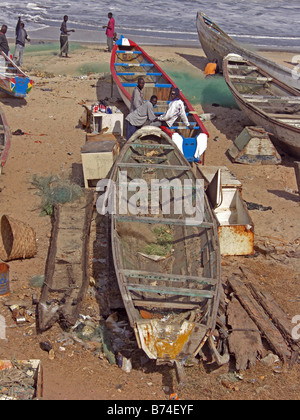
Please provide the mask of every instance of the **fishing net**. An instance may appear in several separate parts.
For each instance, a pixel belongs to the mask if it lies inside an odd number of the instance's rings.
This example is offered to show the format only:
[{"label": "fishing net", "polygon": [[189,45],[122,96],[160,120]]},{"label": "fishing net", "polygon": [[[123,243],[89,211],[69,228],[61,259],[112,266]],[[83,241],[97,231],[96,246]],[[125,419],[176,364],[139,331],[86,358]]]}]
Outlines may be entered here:
[{"label": "fishing net", "polygon": [[191,103],[193,105],[200,103],[202,106],[216,104],[220,106],[231,108],[238,108],[236,103],[223,77],[219,76],[215,76],[210,78],[204,78],[199,74],[192,72],[168,70],[166,71],[186,97]]},{"label": "fishing net", "polygon": [[32,179],[31,184],[38,190],[36,194],[41,197],[41,215],[53,215],[53,206],[56,204],[63,204],[68,202],[72,202],[78,199],[83,193],[82,189],[79,185],[71,183],[68,179],[64,179],[57,176],[50,175],[45,177],[41,176],[34,175]]}]

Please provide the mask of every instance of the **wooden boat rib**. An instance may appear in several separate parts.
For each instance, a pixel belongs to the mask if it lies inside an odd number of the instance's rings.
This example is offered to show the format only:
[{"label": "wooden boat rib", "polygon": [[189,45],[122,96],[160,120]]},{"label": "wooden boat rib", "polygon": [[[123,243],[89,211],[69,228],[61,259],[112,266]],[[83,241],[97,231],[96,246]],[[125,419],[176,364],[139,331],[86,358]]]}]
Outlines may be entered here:
[{"label": "wooden boat rib", "polygon": [[[134,42],[125,38],[121,38],[116,44],[113,49],[111,59],[111,69],[112,79],[116,84],[118,91],[126,106],[130,109],[130,105],[132,93],[137,83],[138,77],[143,77],[145,81],[143,92],[145,99],[150,100],[152,95],[158,96],[158,102],[155,111],[155,115],[161,115],[168,109],[168,105],[170,101],[170,94],[172,89],[177,87],[174,82],[143,49]],[[194,140],[194,145],[196,149],[196,139],[200,133],[205,133],[209,138],[209,135],[204,125],[190,103],[181,91],[180,98],[184,103],[188,120],[193,126],[192,130],[186,127],[184,123],[178,120],[171,129],[178,132],[185,140],[190,139],[189,143]],[[185,155],[189,161],[193,161],[193,154],[187,151]]]},{"label": "wooden boat rib", "polygon": [[293,72],[289,69],[263,57],[256,53],[245,48],[241,44],[237,43],[207,16],[200,11],[197,14],[196,22],[199,39],[203,50],[210,61],[217,59],[220,69],[222,69],[223,62],[223,58],[229,54],[234,53],[242,56],[252,62],[254,66],[257,66],[271,75],[289,86],[300,89],[300,81],[299,77],[293,77]]},{"label": "wooden boat rib", "polygon": [[8,157],[9,152],[11,144],[11,132],[4,113],[0,107],[0,175]]},{"label": "wooden boat rib", "polygon": [[0,90],[12,96],[20,98],[24,98],[31,90],[33,86],[34,82],[15,64],[13,60],[0,50]]},{"label": "wooden boat rib", "polygon": [[300,159],[300,92],[284,84],[283,82],[271,77],[268,73],[256,66],[250,61],[235,54],[229,54],[224,60],[223,64],[224,76],[227,83],[239,107],[249,118],[255,124],[262,127],[273,135],[272,140],[279,145],[282,149],[292,156]]},{"label": "wooden boat rib", "polygon": [[[134,331],[139,346],[152,359],[156,359],[157,363],[175,364],[182,363],[190,356],[196,355],[214,330],[216,323],[221,282],[220,269],[220,256],[216,220],[203,190],[204,221],[195,221],[190,223],[185,214],[175,214],[173,205],[178,198],[175,185],[170,197],[170,214],[163,214],[162,207],[165,202],[162,195],[156,213],[152,214],[150,202],[143,210],[144,214],[134,214],[130,206],[135,197],[134,192],[128,187],[125,212],[121,214],[118,204],[116,213],[111,216],[112,246],[114,263],[119,286],[130,323]],[[137,180],[146,183],[148,189],[153,182],[179,180],[182,186],[185,180],[196,181],[190,165],[168,135],[158,128],[149,126],[137,131],[123,147],[113,167],[111,178],[118,192],[124,185],[124,175],[128,184]],[[124,196],[118,193],[119,203],[123,203]],[[155,255],[163,246],[167,248],[159,255]],[[163,166],[159,163],[162,156],[165,160]]]}]

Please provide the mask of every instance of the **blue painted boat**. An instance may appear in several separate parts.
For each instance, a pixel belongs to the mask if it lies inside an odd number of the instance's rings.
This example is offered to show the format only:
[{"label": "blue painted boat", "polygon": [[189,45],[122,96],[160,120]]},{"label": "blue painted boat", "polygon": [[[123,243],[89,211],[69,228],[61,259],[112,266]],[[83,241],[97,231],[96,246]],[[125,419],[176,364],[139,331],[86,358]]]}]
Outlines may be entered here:
[{"label": "blue painted boat", "polygon": [[15,64],[11,58],[1,51],[0,52],[0,90],[14,97],[22,98],[26,97],[31,90],[33,86],[34,82]]}]

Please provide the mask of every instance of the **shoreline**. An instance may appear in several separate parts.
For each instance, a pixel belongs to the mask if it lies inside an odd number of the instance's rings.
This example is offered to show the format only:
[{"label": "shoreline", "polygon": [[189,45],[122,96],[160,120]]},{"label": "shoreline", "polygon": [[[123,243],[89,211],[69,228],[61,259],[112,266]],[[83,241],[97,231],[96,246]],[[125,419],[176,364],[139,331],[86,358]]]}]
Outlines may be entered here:
[{"label": "shoreline", "polygon": [[[122,35],[126,38],[132,39],[138,44],[146,46],[184,47],[189,48],[197,48],[202,49],[197,32],[195,32],[196,39],[191,38],[187,39],[181,39],[161,37],[156,34],[152,36],[150,35],[132,35],[124,33],[118,33],[119,39]],[[81,29],[75,29],[75,32],[70,34],[69,42],[72,42],[82,44],[89,44],[93,45],[98,44],[106,44],[106,36],[104,30],[99,28],[99,30]],[[31,31],[28,30],[28,35],[32,41],[47,42],[51,42],[55,41],[59,42],[60,32],[58,27],[49,27],[42,29],[38,29]],[[242,43],[245,47],[249,46],[249,49],[256,51],[262,51],[296,53],[296,52],[300,53],[299,47],[286,47],[271,45],[265,45],[261,46],[249,43]],[[13,33],[11,29],[8,33],[7,38],[10,44],[13,45],[15,41],[15,37],[11,35]]]}]

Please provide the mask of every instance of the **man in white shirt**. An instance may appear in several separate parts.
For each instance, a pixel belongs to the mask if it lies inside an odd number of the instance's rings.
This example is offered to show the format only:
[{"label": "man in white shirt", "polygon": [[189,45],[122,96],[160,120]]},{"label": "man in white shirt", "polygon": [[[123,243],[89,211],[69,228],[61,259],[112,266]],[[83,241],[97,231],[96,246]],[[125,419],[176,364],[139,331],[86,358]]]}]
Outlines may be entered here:
[{"label": "man in white shirt", "polygon": [[168,110],[162,115],[157,118],[151,125],[158,126],[162,125],[168,127],[168,128],[172,127],[176,120],[180,117],[183,122],[187,127],[191,127],[187,117],[183,101],[180,98],[180,93],[178,88],[173,88],[171,92],[171,102],[169,103]]}]

